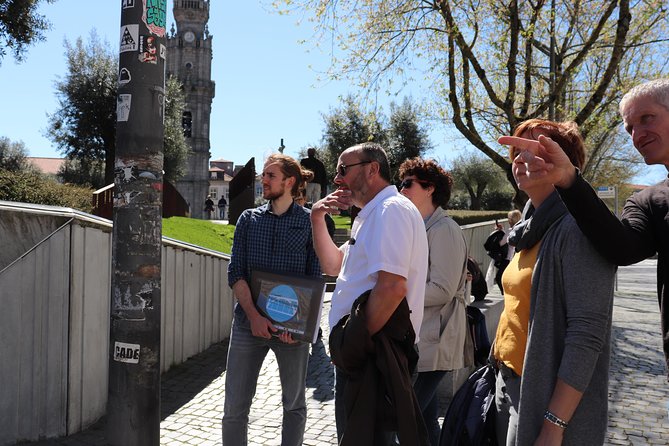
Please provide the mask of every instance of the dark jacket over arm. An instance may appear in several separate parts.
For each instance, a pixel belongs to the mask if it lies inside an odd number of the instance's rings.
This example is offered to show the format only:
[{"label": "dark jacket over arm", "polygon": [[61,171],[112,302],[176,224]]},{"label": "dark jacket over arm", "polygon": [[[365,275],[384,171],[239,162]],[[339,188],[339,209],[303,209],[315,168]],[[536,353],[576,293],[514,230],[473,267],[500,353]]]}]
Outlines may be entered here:
[{"label": "dark jacket over arm", "polygon": [[415,336],[409,317],[410,310],[404,298],[383,329],[371,337],[366,327],[365,307],[370,291],[362,295],[354,302],[350,316],[344,318],[334,327],[330,336],[330,349],[332,361],[348,375],[344,396],[347,420],[346,427],[340,445],[375,445],[380,439],[374,435],[381,431],[397,431],[401,445],[429,445],[427,432],[413,388],[410,376],[418,358],[414,348]]}]

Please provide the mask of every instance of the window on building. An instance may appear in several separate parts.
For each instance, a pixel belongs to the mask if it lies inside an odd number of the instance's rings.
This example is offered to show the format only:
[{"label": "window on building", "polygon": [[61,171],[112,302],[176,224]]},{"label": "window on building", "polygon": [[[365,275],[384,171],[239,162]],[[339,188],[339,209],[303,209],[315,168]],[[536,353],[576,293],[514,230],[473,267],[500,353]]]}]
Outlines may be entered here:
[{"label": "window on building", "polygon": [[211,188],[209,194],[211,196],[212,200],[215,200],[217,198],[218,194],[218,189],[214,188]]},{"label": "window on building", "polygon": [[191,112],[187,111],[184,111],[182,117],[182,126],[184,134],[184,137],[189,138],[192,136],[192,116]]},{"label": "window on building", "polygon": [[181,4],[183,9],[199,9],[199,0],[182,0]]}]

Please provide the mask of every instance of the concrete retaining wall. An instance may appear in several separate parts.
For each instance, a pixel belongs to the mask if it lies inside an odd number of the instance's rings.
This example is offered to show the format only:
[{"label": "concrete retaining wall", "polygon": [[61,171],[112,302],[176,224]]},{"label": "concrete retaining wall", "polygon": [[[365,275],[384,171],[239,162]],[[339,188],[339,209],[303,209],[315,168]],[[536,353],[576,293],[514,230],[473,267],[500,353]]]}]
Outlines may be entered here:
[{"label": "concrete retaining wall", "polygon": [[[0,232],[3,236],[3,265],[0,269],[0,383],[0,444],[4,445],[18,442],[72,434],[88,427],[105,413],[107,399],[109,322],[111,279],[111,221],[63,208],[0,202]],[[228,256],[164,238],[162,251],[161,372],[229,336],[233,305],[232,293],[227,284]]]}]

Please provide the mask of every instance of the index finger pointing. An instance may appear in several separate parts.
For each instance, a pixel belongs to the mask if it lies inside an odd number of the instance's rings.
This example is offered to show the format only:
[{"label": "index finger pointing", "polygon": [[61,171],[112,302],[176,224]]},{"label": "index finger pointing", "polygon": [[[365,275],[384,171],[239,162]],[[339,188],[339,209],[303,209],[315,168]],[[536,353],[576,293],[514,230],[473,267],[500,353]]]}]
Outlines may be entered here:
[{"label": "index finger pointing", "polygon": [[518,148],[522,150],[528,150],[534,153],[537,153],[540,145],[538,141],[514,136],[502,136],[497,139],[500,144],[513,146]]}]

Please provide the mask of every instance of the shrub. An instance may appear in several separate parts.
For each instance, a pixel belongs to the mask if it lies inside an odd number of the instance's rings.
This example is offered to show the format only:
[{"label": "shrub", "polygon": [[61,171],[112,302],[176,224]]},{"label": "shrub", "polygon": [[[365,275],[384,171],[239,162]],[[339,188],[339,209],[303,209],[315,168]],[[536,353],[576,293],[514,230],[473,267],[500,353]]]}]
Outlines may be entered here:
[{"label": "shrub", "polygon": [[448,210],[448,214],[460,226],[482,222],[490,221],[495,219],[504,220],[507,218],[507,211],[480,211],[458,210]]},{"label": "shrub", "polygon": [[512,200],[514,195],[513,191],[501,190],[485,191],[482,197],[482,208],[490,210],[507,210],[512,209]]},{"label": "shrub", "polygon": [[68,207],[90,213],[92,209],[92,194],[93,190],[85,187],[61,184],[53,179],[38,173],[27,171],[12,172],[0,169],[0,200]]}]

